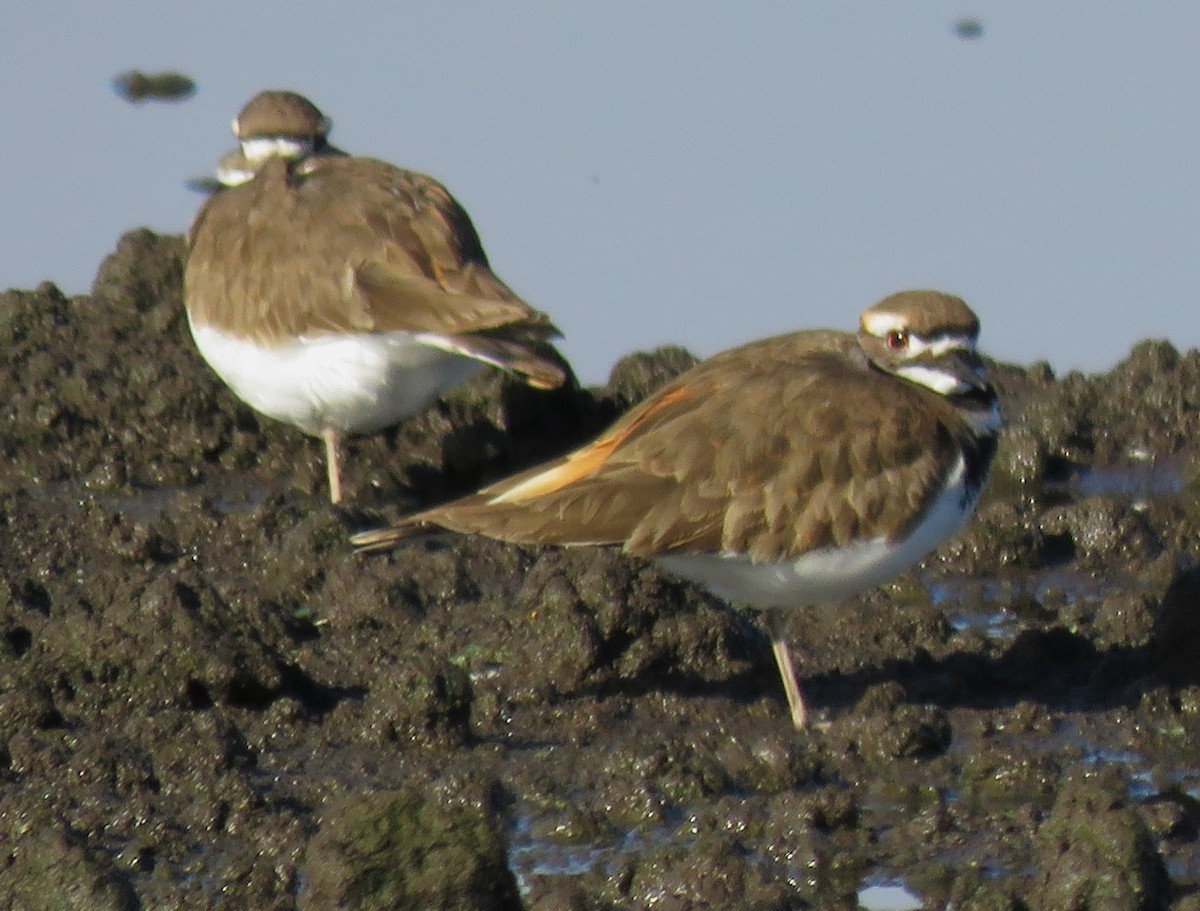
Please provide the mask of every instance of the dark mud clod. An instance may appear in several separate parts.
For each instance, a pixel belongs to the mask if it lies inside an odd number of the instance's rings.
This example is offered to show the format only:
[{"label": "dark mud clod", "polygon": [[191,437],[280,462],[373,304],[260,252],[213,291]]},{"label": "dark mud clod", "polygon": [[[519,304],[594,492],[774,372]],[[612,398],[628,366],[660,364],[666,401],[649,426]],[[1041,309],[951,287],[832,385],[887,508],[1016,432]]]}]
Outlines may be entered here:
[{"label": "dark mud clod", "polygon": [[1032,906],[1035,911],[1056,911],[1063,908],[1110,908],[1151,909],[1164,907],[1166,896],[1166,876],[1162,861],[1155,850],[1144,822],[1121,794],[1127,784],[1114,772],[1097,776],[1075,776],[1065,783],[1048,818],[1038,831],[1038,873]]},{"label": "dark mud clod", "polygon": [[448,803],[412,789],[348,797],[331,806],[322,819],[319,834],[310,842],[302,869],[306,884],[297,905],[303,911],[342,908],[360,911],[417,911],[421,909],[466,909],[473,911],[521,911],[515,879],[506,864],[506,844],[499,819],[482,807]]}]

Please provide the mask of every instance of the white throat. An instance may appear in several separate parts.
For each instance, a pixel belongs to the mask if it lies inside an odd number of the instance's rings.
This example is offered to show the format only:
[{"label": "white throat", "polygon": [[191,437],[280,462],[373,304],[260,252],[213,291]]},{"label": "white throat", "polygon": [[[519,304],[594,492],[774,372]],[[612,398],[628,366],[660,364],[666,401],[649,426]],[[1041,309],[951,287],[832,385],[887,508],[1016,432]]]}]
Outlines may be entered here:
[{"label": "white throat", "polygon": [[951,372],[940,370],[935,367],[917,364],[905,364],[894,369],[896,374],[910,381],[930,389],[944,396],[968,392],[972,387]]},{"label": "white throat", "polygon": [[310,140],[302,140],[290,137],[255,137],[241,141],[241,147],[244,155],[253,170],[270,158],[276,156],[288,159],[296,159],[304,157],[313,151],[314,143]]},{"label": "white throat", "polygon": [[233,187],[247,182],[255,176],[255,170],[248,166],[240,166],[218,165],[216,172],[217,179],[224,187]]}]

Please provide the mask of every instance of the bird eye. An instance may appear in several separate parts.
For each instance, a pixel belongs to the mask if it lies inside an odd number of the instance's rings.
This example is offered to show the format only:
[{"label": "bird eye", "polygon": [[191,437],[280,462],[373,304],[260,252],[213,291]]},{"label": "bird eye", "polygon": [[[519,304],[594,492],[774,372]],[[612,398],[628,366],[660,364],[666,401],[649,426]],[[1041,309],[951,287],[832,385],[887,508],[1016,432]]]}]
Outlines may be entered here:
[{"label": "bird eye", "polygon": [[909,332],[902,330],[892,330],[887,333],[886,339],[886,343],[889,349],[893,351],[902,351],[908,347],[909,339]]}]

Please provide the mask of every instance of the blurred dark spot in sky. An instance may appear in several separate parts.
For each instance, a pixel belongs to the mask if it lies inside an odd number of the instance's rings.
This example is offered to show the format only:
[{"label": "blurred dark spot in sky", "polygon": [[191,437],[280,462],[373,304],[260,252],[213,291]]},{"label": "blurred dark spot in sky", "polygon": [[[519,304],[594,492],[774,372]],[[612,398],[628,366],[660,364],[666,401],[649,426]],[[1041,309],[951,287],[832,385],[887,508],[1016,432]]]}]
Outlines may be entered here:
[{"label": "blurred dark spot in sky", "polygon": [[116,94],[131,103],[141,103],[147,101],[165,101],[176,102],[185,100],[193,95],[196,90],[196,84],[191,78],[178,72],[146,73],[131,69],[114,77],[112,85]]},{"label": "blurred dark spot in sky", "polygon": [[966,40],[972,40],[982,38],[984,30],[982,21],[975,17],[965,16],[957,19],[954,25],[954,30],[957,36]]}]

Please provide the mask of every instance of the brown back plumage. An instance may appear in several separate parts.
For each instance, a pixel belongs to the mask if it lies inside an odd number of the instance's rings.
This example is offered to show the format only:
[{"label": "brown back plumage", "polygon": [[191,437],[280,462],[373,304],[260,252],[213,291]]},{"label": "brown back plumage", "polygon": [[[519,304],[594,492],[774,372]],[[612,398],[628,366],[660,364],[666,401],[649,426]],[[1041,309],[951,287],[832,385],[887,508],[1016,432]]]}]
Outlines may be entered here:
[{"label": "brown back plumage", "polygon": [[185,300],[192,323],[213,326],[263,344],[279,344],[291,338],[332,333],[406,331],[436,335],[442,346],[529,374],[535,385],[557,386],[567,377],[561,361],[545,343],[558,332],[545,315],[529,307],[490,270],[483,248],[466,212],[441,184],[432,178],[373,159],[353,157],[316,157],[297,162],[269,158],[252,181],[214,195],[198,213],[189,235],[190,248],[185,277]]},{"label": "brown back plumage", "polygon": [[747,554],[756,562],[778,561],[815,549],[876,537],[901,538],[940,491],[971,429],[946,398],[872,367],[853,334],[814,330],[772,338],[727,351],[693,368],[623,417],[602,438],[570,455],[500,482],[466,498],[410,516],[396,527],[355,536],[356,545],[379,548],[430,525],[521,543],[564,544],[619,544],[632,554],[651,556],[674,552]]}]

